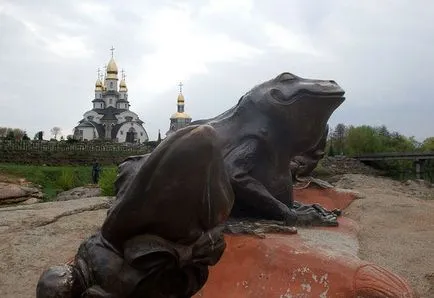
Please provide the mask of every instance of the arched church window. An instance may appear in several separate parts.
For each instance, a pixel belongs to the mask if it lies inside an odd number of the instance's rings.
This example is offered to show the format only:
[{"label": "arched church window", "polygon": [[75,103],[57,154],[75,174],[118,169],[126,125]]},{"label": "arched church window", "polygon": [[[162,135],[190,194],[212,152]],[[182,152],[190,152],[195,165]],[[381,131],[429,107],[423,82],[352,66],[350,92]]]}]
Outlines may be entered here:
[{"label": "arched church window", "polygon": [[113,82],[110,82],[110,88],[113,88]]},{"label": "arched church window", "polygon": [[112,103],[112,99],[110,97],[109,102],[111,105]]}]

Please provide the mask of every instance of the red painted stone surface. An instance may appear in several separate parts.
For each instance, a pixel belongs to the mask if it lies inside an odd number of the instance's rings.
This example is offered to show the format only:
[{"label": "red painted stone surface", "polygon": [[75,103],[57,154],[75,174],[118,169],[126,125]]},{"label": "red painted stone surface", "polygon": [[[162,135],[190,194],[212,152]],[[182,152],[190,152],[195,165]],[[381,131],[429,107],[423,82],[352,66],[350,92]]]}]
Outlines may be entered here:
[{"label": "red painted stone surface", "polygon": [[[219,298],[260,297],[357,297],[381,298],[392,297],[414,297],[413,293],[406,281],[381,267],[363,261],[353,256],[332,250],[326,246],[320,247],[306,243],[300,235],[282,235],[270,234],[264,239],[248,236],[226,235],[227,248],[220,262],[210,270],[210,276],[204,288],[193,297]],[[353,199],[350,194],[338,193],[332,190],[305,189],[296,191],[296,199],[308,203],[319,203],[328,208],[338,208],[345,209]],[[339,228],[321,228],[356,237],[357,233],[357,225],[350,220],[341,217]]]},{"label": "red painted stone surface", "polygon": [[353,195],[351,193],[343,192],[338,192],[332,189],[309,188],[305,188],[307,189],[294,190],[294,194],[295,200],[308,204],[319,203],[324,207],[330,209],[338,208],[343,210],[349,206],[354,199]]}]

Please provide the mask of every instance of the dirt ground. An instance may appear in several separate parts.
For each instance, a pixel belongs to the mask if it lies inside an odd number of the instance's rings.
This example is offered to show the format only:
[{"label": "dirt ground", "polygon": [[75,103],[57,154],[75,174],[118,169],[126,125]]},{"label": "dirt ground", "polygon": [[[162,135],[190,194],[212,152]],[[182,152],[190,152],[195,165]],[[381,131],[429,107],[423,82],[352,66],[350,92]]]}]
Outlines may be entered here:
[{"label": "dirt ground", "polygon": [[423,183],[412,182],[402,183],[388,179],[371,177],[360,175],[345,175],[336,185],[343,188],[356,190],[361,194],[361,198],[355,201],[345,210],[344,215],[357,221],[360,227],[359,239],[360,248],[359,253],[360,258],[367,260],[387,268],[404,277],[409,281],[416,292],[422,297],[434,297],[434,190]]}]

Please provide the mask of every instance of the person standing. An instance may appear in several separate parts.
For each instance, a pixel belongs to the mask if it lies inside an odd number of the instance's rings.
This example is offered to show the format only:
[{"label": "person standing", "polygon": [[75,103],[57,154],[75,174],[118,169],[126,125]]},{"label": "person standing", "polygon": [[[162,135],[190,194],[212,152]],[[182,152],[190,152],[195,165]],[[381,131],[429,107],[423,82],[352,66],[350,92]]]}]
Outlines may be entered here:
[{"label": "person standing", "polygon": [[99,164],[95,159],[94,162],[92,166],[92,180],[93,184],[97,184],[99,180],[99,176],[100,174],[101,168]]}]

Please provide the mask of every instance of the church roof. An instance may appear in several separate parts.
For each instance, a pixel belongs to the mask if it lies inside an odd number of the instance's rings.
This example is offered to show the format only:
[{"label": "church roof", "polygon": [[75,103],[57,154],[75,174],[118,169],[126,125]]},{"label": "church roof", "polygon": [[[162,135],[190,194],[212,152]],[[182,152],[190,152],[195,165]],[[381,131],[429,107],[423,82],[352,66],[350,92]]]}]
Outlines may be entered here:
[{"label": "church roof", "polygon": [[85,120],[83,121],[84,120],[80,121],[79,125],[76,126],[78,127],[94,127],[94,125],[88,121]]},{"label": "church roof", "polygon": [[102,138],[105,134],[105,130],[103,126],[103,125],[97,123],[93,121],[87,121],[93,124],[92,125],[96,128],[96,129],[100,138]]},{"label": "church roof", "polygon": [[117,120],[116,116],[113,114],[107,114],[103,116],[100,120]]},{"label": "church roof", "polygon": [[103,120],[117,120],[116,116],[115,115],[119,114],[124,111],[126,110],[124,109],[120,109],[109,106],[108,108],[102,109],[96,108],[92,110],[100,114],[104,116],[100,119]]},{"label": "church roof", "polygon": [[117,120],[117,119],[114,113],[107,113],[99,120]]},{"label": "church roof", "polygon": [[100,98],[95,98],[95,99],[91,101],[93,102],[104,102],[104,100]]}]

